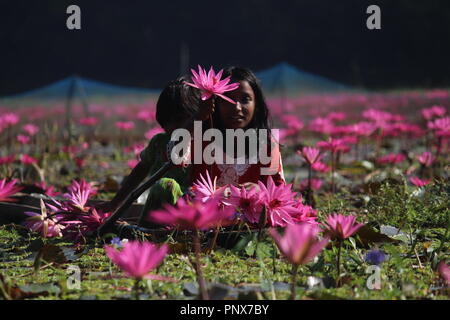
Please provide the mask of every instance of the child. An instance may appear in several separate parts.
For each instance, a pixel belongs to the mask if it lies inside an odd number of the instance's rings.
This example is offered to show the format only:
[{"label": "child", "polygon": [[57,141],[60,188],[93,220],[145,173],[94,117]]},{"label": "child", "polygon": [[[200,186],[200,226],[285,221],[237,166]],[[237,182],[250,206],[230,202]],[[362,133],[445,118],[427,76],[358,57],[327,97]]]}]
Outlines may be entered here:
[{"label": "child", "polygon": [[[171,134],[175,129],[181,127],[190,119],[195,119],[204,120],[205,114],[211,111],[210,104],[202,103],[202,109],[199,109],[200,96],[198,91],[184,84],[188,79],[185,77],[181,77],[176,80],[169,83],[160,94],[157,102],[156,119],[165,132],[155,135],[140,155],[141,160],[132,171],[124,180],[120,189],[111,201],[100,205],[102,209],[110,211],[115,210],[138,185],[146,178],[154,174],[168,159],[167,145],[170,140]],[[190,167],[180,167],[173,168],[166,173],[165,177],[161,179],[151,187],[148,197],[140,218],[140,224],[142,224],[146,213],[150,210],[158,208],[165,202],[175,204],[177,200],[189,187]]]},{"label": "child", "polygon": [[[195,182],[201,175],[205,176],[207,169],[213,179],[217,176],[217,185],[221,186],[229,184],[240,185],[251,183],[255,184],[259,181],[266,183],[268,175],[261,174],[261,168],[272,169],[270,174],[276,184],[285,183],[279,147],[278,143],[274,141],[271,132],[269,122],[269,111],[260,86],[256,77],[251,70],[245,68],[235,67],[229,67],[224,70],[222,78],[231,76],[231,83],[237,82],[241,85],[236,89],[225,94],[237,103],[233,104],[219,97],[215,99],[215,112],[213,112],[213,122],[214,128],[219,129],[223,134],[225,146],[225,129],[257,129],[266,129],[268,140],[267,146],[270,146],[272,140],[274,147],[269,150],[271,159],[271,163],[265,166],[259,161],[255,164],[250,163],[249,159],[258,156],[246,153],[246,164],[238,164],[235,160],[235,164],[194,164],[192,170],[191,183]],[[247,142],[246,149],[249,149]],[[222,151],[227,149],[222,147]]]}]

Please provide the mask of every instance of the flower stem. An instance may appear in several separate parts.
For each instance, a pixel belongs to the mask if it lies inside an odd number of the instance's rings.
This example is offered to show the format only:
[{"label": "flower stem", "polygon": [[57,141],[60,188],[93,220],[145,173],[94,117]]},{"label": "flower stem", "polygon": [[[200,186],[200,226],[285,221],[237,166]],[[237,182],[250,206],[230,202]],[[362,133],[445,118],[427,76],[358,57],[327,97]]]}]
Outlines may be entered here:
[{"label": "flower stem", "polygon": [[139,287],[140,279],[135,279],[135,283],[133,288],[135,299],[135,300],[139,300]]},{"label": "flower stem", "polygon": [[297,264],[293,264],[292,267],[292,275],[291,292],[291,300],[295,300],[296,298],[296,281],[297,277],[298,265]]},{"label": "flower stem", "polygon": [[331,166],[331,189],[333,196],[335,192],[335,185],[334,176],[336,163],[335,162],[335,155],[336,154],[332,153]]},{"label": "flower stem", "polygon": [[196,265],[197,280],[198,282],[201,294],[202,300],[209,300],[209,298],[204,279],[201,267],[200,256],[200,252],[201,250],[200,245],[200,241],[197,229],[193,234],[194,250],[195,251]]},{"label": "flower stem", "polygon": [[217,226],[216,230],[215,230],[213,239],[211,245],[209,252],[210,250],[210,252],[214,251],[216,245],[219,232],[220,228],[221,227]]},{"label": "flower stem", "polygon": [[342,240],[338,240],[338,247],[337,264],[337,271],[336,286],[338,286],[340,282],[340,277],[341,271],[340,266],[341,252],[342,244]]},{"label": "flower stem", "polygon": [[309,165],[308,170],[308,182],[307,195],[306,200],[307,198],[307,204],[313,206],[312,186],[312,167],[313,166]]}]

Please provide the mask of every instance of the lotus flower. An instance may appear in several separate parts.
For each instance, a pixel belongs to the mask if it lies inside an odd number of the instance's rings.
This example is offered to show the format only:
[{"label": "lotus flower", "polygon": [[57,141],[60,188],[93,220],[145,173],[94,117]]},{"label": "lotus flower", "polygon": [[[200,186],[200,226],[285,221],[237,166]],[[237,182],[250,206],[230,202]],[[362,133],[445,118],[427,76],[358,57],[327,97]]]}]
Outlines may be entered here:
[{"label": "lotus flower", "polygon": [[396,154],[392,153],[387,155],[379,157],[377,160],[378,163],[383,164],[396,164],[401,162],[405,160],[406,159],[405,155],[401,154]]},{"label": "lotus flower", "polygon": [[47,186],[46,182],[45,181],[41,181],[43,182],[35,183],[35,187],[36,186],[40,188],[44,191],[44,194],[49,196],[52,197],[56,196],[60,194],[61,193],[54,190],[54,186]]},{"label": "lotus flower", "polygon": [[142,110],[138,112],[137,118],[144,121],[148,123],[151,123],[154,119],[155,121],[156,115],[155,111],[147,110]]},{"label": "lotus flower", "polygon": [[165,131],[161,128],[157,127],[158,128],[153,128],[148,130],[145,134],[145,138],[149,140],[150,140],[157,134],[164,132]]},{"label": "lotus flower", "polygon": [[22,127],[23,131],[25,131],[30,136],[34,136],[35,134],[39,132],[39,127],[36,126],[36,125],[29,123],[31,124],[26,124]]},{"label": "lotus flower", "polygon": [[98,119],[95,117],[85,117],[80,119],[79,122],[80,125],[89,126],[96,126],[98,122]]},{"label": "lotus flower", "polygon": [[65,226],[65,228],[63,232],[64,236],[71,239],[77,243],[84,241],[84,238],[91,233],[94,232],[110,217],[111,213],[109,212],[104,212],[95,208],[90,207],[84,209],[88,212],[66,212],[62,214],[58,215],[58,219],[57,222]]},{"label": "lotus flower", "polygon": [[19,134],[16,138],[19,143],[24,144],[24,145],[29,143],[30,141],[30,137],[26,135]]},{"label": "lotus flower", "polygon": [[115,264],[124,271],[127,276],[140,280],[145,278],[150,279],[153,277],[148,273],[157,267],[164,259],[168,251],[168,246],[165,244],[159,247],[149,242],[129,241],[124,244],[122,251],[117,250],[112,246],[105,246],[104,248],[107,255]]},{"label": "lotus flower", "polygon": [[200,199],[204,203],[211,199],[216,199],[220,200],[223,196],[226,186],[221,187],[217,187],[217,175],[214,179],[214,181],[212,181],[208,171],[205,172],[206,179],[200,173],[200,179],[193,183],[193,187],[192,189],[195,195],[195,197]]},{"label": "lotus flower", "polygon": [[205,203],[201,201],[197,200],[190,202],[185,201],[183,198],[179,198],[177,202],[176,206],[166,205],[164,210],[157,210],[149,212],[149,220],[162,224],[174,226],[180,229],[195,230],[205,230],[220,225],[226,225],[230,224],[235,212],[234,208],[227,206],[223,208],[219,208],[217,200],[211,200]]},{"label": "lotus flower", "polygon": [[273,227],[283,227],[289,224],[294,224],[293,216],[297,215],[300,210],[293,206],[297,203],[294,198],[296,194],[291,190],[292,184],[287,185],[283,184],[276,186],[271,176],[269,176],[267,180],[267,187],[260,181],[258,182],[261,192],[261,202],[266,206],[268,221],[269,225]]},{"label": "lotus flower", "polygon": [[22,187],[19,187],[15,185],[17,181],[18,180],[14,179],[7,183],[6,178],[1,180],[0,181],[0,202],[13,202],[17,200],[10,198],[10,196],[11,196],[22,190]]},{"label": "lotus flower", "polygon": [[421,179],[417,177],[410,177],[410,181],[416,186],[420,188],[425,186],[428,185],[431,181],[431,179]]},{"label": "lotus flower", "polygon": [[124,121],[126,122],[118,121],[115,124],[118,129],[125,131],[129,131],[133,129],[134,129],[135,125],[134,122],[130,121]]},{"label": "lotus flower", "polygon": [[432,165],[435,159],[435,158],[430,152],[426,151],[417,157],[418,161],[424,165],[424,166],[429,167]]},{"label": "lotus flower", "polygon": [[310,147],[303,147],[301,151],[297,151],[297,154],[301,155],[310,166],[314,164],[318,161],[320,160],[320,150],[316,148]]},{"label": "lotus flower", "polygon": [[296,293],[295,289],[296,285],[296,278],[298,265],[307,263],[320,253],[319,252],[328,244],[329,239],[327,238],[320,240],[317,237],[319,229],[317,226],[304,223],[299,224],[289,225],[286,227],[283,237],[275,229],[271,229],[270,233],[281,252],[293,266],[291,289],[291,299],[295,300]]},{"label": "lotus flower", "polygon": [[15,161],[15,155],[9,155],[11,156],[0,157],[0,165],[4,165],[9,164]]},{"label": "lotus flower", "polygon": [[239,83],[235,83],[229,84],[230,76],[226,77],[225,79],[221,80],[223,70],[222,68],[216,75],[212,67],[210,69],[207,75],[206,70],[202,69],[200,65],[198,67],[198,73],[193,69],[191,69],[192,75],[193,75],[192,79],[193,83],[184,82],[188,85],[196,88],[201,90],[201,100],[208,100],[214,95],[218,96],[231,103],[236,104],[236,102],[224,95],[225,92],[232,91],[239,87]]},{"label": "lotus flower", "polygon": [[439,274],[446,284],[448,286],[450,286],[450,269],[448,265],[443,261],[441,261],[438,265],[437,269]]},{"label": "lotus flower", "polygon": [[312,260],[327,244],[329,240],[327,237],[320,241],[317,237],[319,231],[319,227],[308,224],[302,223],[300,224],[288,225],[285,230],[283,237],[274,229],[270,229],[270,233],[281,252],[289,261],[291,263],[296,265],[305,264]]},{"label": "lotus flower", "polygon": [[313,209],[311,206],[303,204],[301,196],[294,205],[295,208],[299,209],[299,213],[294,216],[294,222],[297,223],[303,223],[303,222],[311,224],[317,225],[317,210]]},{"label": "lotus flower", "polygon": [[254,187],[248,191],[243,185],[240,189],[232,185],[230,185],[231,194],[229,199],[226,200],[233,206],[239,208],[243,216],[244,220],[248,223],[252,225],[257,225],[259,222],[261,211],[262,213],[263,205],[261,198],[261,193]]},{"label": "lotus flower", "polygon": [[334,130],[335,126],[333,122],[330,119],[318,117],[312,121],[309,127],[311,131],[313,131],[325,134],[329,134]]},{"label": "lotus flower", "polygon": [[445,108],[441,106],[433,106],[430,108],[425,108],[421,110],[422,115],[426,120],[430,120],[434,117],[442,117],[446,112]]},{"label": "lotus flower", "polygon": [[365,136],[367,137],[371,135],[376,129],[375,125],[373,123],[367,122],[360,122],[351,126],[351,131],[355,134],[356,134],[360,136]]},{"label": "lotus flower", "polygon": [[314,163],[311,167],[313,170],[318,172],[325,173],[329,172],[332,169],[329,166],[322,162],[318,161],[319,162]]},{"label": "lotus flower", "polygon": [[446,117],[437,119],[433,121],[428,122],[428,128],[431,129],[435,130],[435,133],[437,137],[442,136],[446,137],[450,136],[450,117]]},{"label": "lotus flower", "polygon": [[69,199],[69,203],[73,208],[78,209],[82,211],[87,211],[86,204],[90,196],[96,194],[96,190],[92,186],[91,184],[82,179],[79,184],[75,179],[68,188],[68,193],[64,194],[65,197]]},{"label": "lotus flower", "polygon": [[1,118],[3,123],[7,126],[11,126],[17,124],[20,120],[19,116],[17,114],[13,113],[5,113]]},{"label": "lotus flower", "polygon": [[365,224],[357,224],[355,220],[357,219],[353,216],[346,216],[339,214],[332,214],[328,216],[326,223],[325,228],[326,233],[330,235],[332,238],[336,238],[340,240],[346,239],[353,235],[356,231]]},{"label": "lotus flower", "polygon": [[48,209],[45,205],[42,199],[40,200],[41,208],[41,213],[31,212],[24,212],[30,217],[25,220],[24,225],[32,230],[32,231],[41,233],[42,237],[46,238],[55,237],[62,237],[62,231],[65,227],[57,222],[57,216],[51,217],[46,213]]},{"label": "lotus flower", "polygon": [[26,154],[23,154],[20,159],[22,163],[26,165],[30,165],[36,163],[37,163],[37,159],[34,158]]},{"label": "lotus flower", "polygon": [[304,180],[300,183],[299,188],[299,190],[303,192],[304,191],[308,190],[308,189],[310,186],[312,190],[318,190],[321,188],[322,184],[322,180],[320,179],[313,178],[309,183],[309,180]]},{"label": "lotus flower", "polygon": [[134,159],[130,159],[127,163],[127,164],[130,169],[134,169],[138,164],[141,161]]},{"label": "lotus flower", "polygon": [[321,141],[317,142],[317,146],[326,150],[330,151],[334,154],[338,152],[338,151],[347,152],[351,149],[350,148],[347,144],[347,141],[344,139],[336,139],[330,138],[326,141]]}]

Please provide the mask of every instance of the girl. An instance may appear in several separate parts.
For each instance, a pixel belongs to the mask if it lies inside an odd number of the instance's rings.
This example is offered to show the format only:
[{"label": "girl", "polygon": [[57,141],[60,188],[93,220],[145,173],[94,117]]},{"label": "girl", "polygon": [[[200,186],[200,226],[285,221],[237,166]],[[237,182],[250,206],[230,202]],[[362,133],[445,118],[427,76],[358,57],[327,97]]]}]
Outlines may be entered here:
[{"label": "girl", "polygon": [[[214,163],[210,165],[204,163],[200,164],[196,164],[192,165],[191,182],[192,183],[199,179],[200,175],[205,176],[207,169],[212,178],[217,177],[217,186],[223,186],[229,184],[238,185],[261,182],[266,183],[268,175],[262,173],[264,167],[269,172],[276,184],[285,183],[280,153],[278,144],[272,136],[269,123],[269,111],[263,95],[262,90],[256,77],[250,69],[231,66],[225,69],[222,78],[231,76],[231,82],[237,82],[241,85],[236,89],[225,94],[237,103],[233,104],[221,98],[216,98],[212,116],[214,128],[218,129],[222,132],[223,144],[221,151],[225,153],[223,159],[225,159],[226,129],[243,129],[244,131],[248,129],[255,129],[259,135],[258,129],[267,129],[268,147],[272,144],[273,148],[268,151],[271,158],[270,164],[264,165],[257,158],[257,163],[253,163],[249,160],[259,156],[256,154],[248,154],[249,145],[247,141],[246,146],[246,163],[242,164],[238,164],[236,160],[234,164],[225,164]],[[208,125],[206,120],[203,126]],[[204,142],[203,147],[207,146]]]}]

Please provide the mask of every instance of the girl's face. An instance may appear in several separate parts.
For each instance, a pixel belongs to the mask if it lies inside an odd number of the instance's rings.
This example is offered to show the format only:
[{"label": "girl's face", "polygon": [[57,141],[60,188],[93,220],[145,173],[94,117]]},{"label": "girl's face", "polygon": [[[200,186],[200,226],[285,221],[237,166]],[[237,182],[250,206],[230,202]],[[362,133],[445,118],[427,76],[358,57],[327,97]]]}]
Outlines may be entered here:
[{"label": "girl's face", "polygon": [[217,111],[219,114],[223,129],[234,129],[245,128],[249,125],[253,118],[256,106],[255,97],[253,90],[248,82],[244,80],[239,82],[240,86],[234,90],[225,94],[237,103],[233,104],[225,100],[220,98],[216,100]]}]

